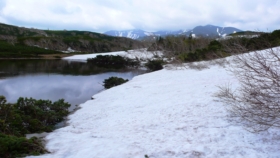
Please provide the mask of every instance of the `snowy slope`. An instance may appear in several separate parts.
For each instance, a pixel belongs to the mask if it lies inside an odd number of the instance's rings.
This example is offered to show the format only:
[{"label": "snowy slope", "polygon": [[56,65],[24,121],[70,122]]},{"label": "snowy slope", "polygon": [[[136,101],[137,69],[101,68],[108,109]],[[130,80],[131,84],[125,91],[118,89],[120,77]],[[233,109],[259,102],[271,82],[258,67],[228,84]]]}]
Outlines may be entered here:
[{"label": "snowy slope", "polygon": [[234,77],[227,72],[225,68],[217,65],[211,65],[207,68],[202,70],[190,69],[173,69],[169,67],[159,71],[138,76],[125,84],[104,91],[93,96],[95,100],[90,100],[81,105],[82,108],[72,115],[69,116],[69,126],[57,130],[49,134],[46,138],[47,141],[46,148],[53,153],[39,156],[39,157],[50,158],[114,158],[118,157],[125,158],[144,158],[145,154],[152,158],[169,158],[202,157],[210,157],[214,158],[221,157],[229,158],[244,157],[248,158],[265,157],[280,157],[280,134],[279,130],[271,129],[267,132],[259,133],[251,133],[245,130],[241,127],[228,121],[226,108],[222,103],[215,101],[213,94],[218,91],[217,85],[222,85],[230,82],[233,86],[238,86],[238,83]]}]

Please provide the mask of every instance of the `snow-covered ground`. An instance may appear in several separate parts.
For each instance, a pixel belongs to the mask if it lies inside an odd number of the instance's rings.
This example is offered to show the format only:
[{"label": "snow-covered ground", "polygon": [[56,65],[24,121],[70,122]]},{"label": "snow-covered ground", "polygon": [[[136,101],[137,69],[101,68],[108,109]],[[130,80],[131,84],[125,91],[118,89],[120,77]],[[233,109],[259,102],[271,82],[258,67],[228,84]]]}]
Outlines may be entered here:
[{"label": "snow-covered ground", "polygon": [[[280,157],[280,134],[279,130],[271,128],[269,131],[260,133],[251,133],[245,130],[240,126],[228,121],[228,113],[225,106],[212,95],[218,91],[218,85],[231,83],[232,86],[238,86],[237,80],[223,67],[209,63],[205,66],[208,62],[192,64],[187,66],[192,68],[174,68],[169,66],[162,70],[138,76],[124,84],[104,91],[93,96],[94,100],[90,100],[81,105],[82,108],[75,113],[69,116],[69,125],[63,128],[54,131],[46,137],[47,142],[46,147],[51,153],[39,156],[45,158],[144,158],[146,154],[150,158],[166,158],[211,157],[215,158],[220,157],[231,158],[242,157],[246,158],[269,157]],[[202,67],[206,67],[205,69],[197,70]]]},{"label": "snow-covered ground", "polygon": [[123,55],[127,53],[124,51],[118,51],[120,52],[116,52],[100,53],[89,54],[75,55],[67,57],[62,58],[65,60],[81,60],[85,61],[89,58],[94,58],[98,55],[106,55],[104,54],[109,55]]},{"label": "snow-covered ground", "polygon": [[131,58],[137,58],[143,60],[151,59],[152,58],[156,55],[156,56],[160,56],[163,54],[159,51],[148,51],[145,49],[138,49],[140,50],[136,50],[120,51],[116,52],[100,53],[89,54],[77,55],[66,57],[62,59],[67,60],[84,61],[85,61],[89,58],[94,58],[98,55],[118,55]]}]

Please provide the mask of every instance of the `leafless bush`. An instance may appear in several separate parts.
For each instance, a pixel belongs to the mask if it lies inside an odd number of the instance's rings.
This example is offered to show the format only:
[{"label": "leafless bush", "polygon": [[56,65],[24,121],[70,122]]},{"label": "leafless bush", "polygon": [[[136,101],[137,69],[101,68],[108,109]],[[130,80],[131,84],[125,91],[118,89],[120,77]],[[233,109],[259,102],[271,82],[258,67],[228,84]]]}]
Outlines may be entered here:
[{"label": "leafless bush", "polygon": [[181,61],[183,60],[182,57],[183,56],[189,53],[193,53],[196,51],[194,50],[206,48],[213,39],[204,37],[194,38],[193,38],[190,36],[188,37],[184,35],[181,36],[167,36],[163,38],[160,38],[153,43],[149,49],[150,51],[157,50],[161,50],[163,53],[164,58],[173,59],[173,63],[178,64],[182,64],[186,61]]},{"label": "leafless bush", "polygon": [[[267,130],[271,127],[280,127],[280,48],[271,48],[261,51],[256,51],[244,54],[240,54],[233,57],[233,65],[230,70],[237,78],[240,84],[239,88],[234,90],[229,86],[225,86],[219,87],[220,91],[215,95],[223,102],[230,107],[229,109],[233,117],[237,117],[236,121],[240,121],[249,131],[256,132]],[[235,49],[232,49],[233,53],[239,50],[245,50],[245,48],[240,45],[236,45]]]},{"label": "leafless bush", "polygon": [[237,54],[241,54],[249,51],[248,50],[244,45],[243,40],[243,38],[236,37],[232,37],[232,38],[224,40],[222,40],[220,41],[223,47],[223,50],[226,52],[230,53],[232,55]]}]

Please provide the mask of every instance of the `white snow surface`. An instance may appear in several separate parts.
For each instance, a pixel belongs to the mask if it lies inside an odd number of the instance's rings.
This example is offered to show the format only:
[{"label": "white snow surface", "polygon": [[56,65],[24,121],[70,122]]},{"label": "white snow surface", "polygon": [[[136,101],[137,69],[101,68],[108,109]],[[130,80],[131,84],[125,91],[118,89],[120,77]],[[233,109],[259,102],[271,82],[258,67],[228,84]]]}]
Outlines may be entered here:
[{"label": "white snow surface", "polygon": [[126,37],[128,38],[135,39],[139,38],[139,35],[135,34],[131,31],[128,32]]},{"label": "white snow surface", "polygon": [[[219,157],[230,158],[242,157],[246,158],[269,157],[280,157],[280,134],[279,130],[272,128],[266,132],[258,133],[251,133],[247,131],[241,126],[228,121],[226,106],[216,100],[212,95],[218,91],[217,86],[230,83],[233,86],[238,86],[238,83],[234,76],[229,73],[226,68],[209,63],[208,68],[202,70],[166,67],[165,69],[135,77],[127,83],[104,91],[93,96],[94,100],[90,100],[81,105],[81,109],[69,116],[68,126],[58,129],[51,133],[45,138],[47,141],[46,148],[52,153],[38,156],[44,158],[114,158],[118,157],[125,158],[142,158],[147,155],[151,158],[181,158],[206,157],[215,158]],[[205,65],[205,63],[195,63],[191,66]]]},{"label": "white snow surface", "polygon": [[147,36],[151,36],[155,34],[151,32],[150,32],[145,32],[143,33]]},{"label": "white snow surface", "polygon": [[219,33],[219,28],[217,28],[217,32],[220,37],[221,35],[220,31]]},{"label": "white snow surface", "polygon": [[62,58],[65,60],[81,60],[85,61],[89,58],[94,58],[98,55],[123,55],[127,53],[124,51],[117,51],[119,52],[114,52],[102,53],[86,54],[79,55],[75,55],[67,57]]},{"label": "white snow surface", "polygon": [[64,53],[69,53],[76,52],[80,52],[78,51],[73,50],[71,47],[68,47],[67,51],[61,51]]},{"label": "white snow surface", "polygon": [[135,50],[121,51],[113,52],[101,53],[87,54],[79,55],[75,55],[62,58],[65,60],[83,61],[85,61],[89,58],[94,58],[98,55],[118,55],[130,58],[137,58],[143,60],[152,59],[155,55],[160,56],[162,56],[162,52],[160,51],[147,51],[147,49],[138,49],[140,50]]},{"label": "white snow surface", "polygon": [[122,37],[123,35],[123,33],[121,32],[119,32],[119,36]]}]

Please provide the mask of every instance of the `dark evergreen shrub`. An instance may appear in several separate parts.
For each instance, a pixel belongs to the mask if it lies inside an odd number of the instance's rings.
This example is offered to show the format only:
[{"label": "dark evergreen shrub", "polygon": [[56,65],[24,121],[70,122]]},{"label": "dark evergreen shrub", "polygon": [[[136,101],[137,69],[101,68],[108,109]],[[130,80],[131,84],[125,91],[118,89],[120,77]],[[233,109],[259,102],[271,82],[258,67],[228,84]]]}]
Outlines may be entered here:
[{"label": "dark evergreen shrub", "polygon": [[215,40],[213,40],[213,42],[212,40],[208,46],[208,50],[211,51],[217,51],[221,49],[222,49],[222,45],[219,41]]},{"label": "dark evergreen shrub", "polygon": [[42,144],[41,140],[35,137],[33,137],[30,139],[28,139],[24,137],[19,137],[8,135],[6,135],[2,133],[0,133],[0,157],[3,158],[10,158],[21,157],[31,155],[37,155],[42,154],[47,152],[49,151],[45,150],[43,145]]},{"label": "dark evergreen shrub", "polygon": [[126,78],[126,80],[122,78],[115,77],[111,77],[107,79],[106,79],[103,81],[104,85],[103,84],[104,88],[108,89],[112,87],[120,85],[128,81]]},{"label": "dark evergreen shrub", "polygon": [[19,136],[24,136],[25,134],[32,133],[44,132],[44,131],[48,132],[53,131],[54,125],[62,121],[69,113],[68,108],[71,106],[62,99],[52,103],[51,101],[47,100],[37,100],[30,98],[19,98],[16,104],[12,104],[6,103],[6,98],[0,95],[0,132],[5,134]]},{"label": "dark evergreen shrub", "polygon": [[20,157],[30,155],[37,155],[46,152],[42,144],[41,140],[36,138],[26,139],[24,135],[30,133],[49,132],[54,129],[54,125],[62,121],[69,114],[68,109],[71,106],[62,99],[52,103],[51,101],[47,100],[37,100],[30,98],[19,98],[17,103],[13,104],[7,103],[5,96],[0,96],[0,157],[7,158]]},{"label": "dark evergreen shrub", "polygon": [[94,58],[87,59],[87,62],[96,66],[105,68],[116,69],[120,69],[128,67],[138,67],[140,65],[140,61],[133,59],[128,58],[117,55],[118,56],[110,55],[99,55]]},{"label": "dark evergreen shrub", "polygon": [[163,69],[163,65],[162,67],[163,61],[161,60],[149,60],[145,65],[149,70],[154,71],[160,70]]}]

